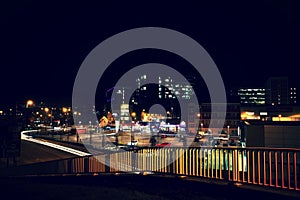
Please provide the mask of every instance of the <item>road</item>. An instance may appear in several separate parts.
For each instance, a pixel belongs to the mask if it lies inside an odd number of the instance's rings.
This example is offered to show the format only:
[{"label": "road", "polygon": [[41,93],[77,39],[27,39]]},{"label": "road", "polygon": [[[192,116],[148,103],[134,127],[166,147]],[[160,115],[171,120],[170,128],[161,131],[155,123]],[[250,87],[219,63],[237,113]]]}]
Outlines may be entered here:
[{"label": "road", "polygon": [[17,165],[31,164],[33,163],[44,162],[48,161],[64,159],[69,158],[76,157],[76,155],[59,150],[39,144],[22,140],[21,143],[21,155],[17,163]]}]

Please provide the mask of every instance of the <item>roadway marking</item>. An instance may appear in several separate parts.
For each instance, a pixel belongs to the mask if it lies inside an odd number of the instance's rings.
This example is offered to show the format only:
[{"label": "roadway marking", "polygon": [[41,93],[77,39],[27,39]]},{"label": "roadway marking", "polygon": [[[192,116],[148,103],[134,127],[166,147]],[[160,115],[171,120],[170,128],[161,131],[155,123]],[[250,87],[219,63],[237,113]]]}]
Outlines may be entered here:
[{"label": "roadway marking", "polygon": [[[39,132],[36,130],[31,130],[27,131],[22,131],[21,134],[21,139],[24,140],[40,144],[53,148],[67,152],[75,155],[83,157],[86,156],[90,156],[93,154],[91,154],[77,150],[59,145],[44,141],[38,140],[31,137],[33,136],[27,135],[26,134],[26,133],[30,133]],[[144,170],[142,170],[136,167],[133,167],[133,166],[121,163],[118,162],[118,163],[120,170],[126,172],[139,174],[143,172],[144,174]],[[134,171],[131,170],[134,169]],[[149,171],[148,173],[150,173]]]},{"label": "roadway marking", "polygon": [[79,156],[84,157],[84,156],[88,156],[93,155],[82,151],[77,150],[67,147],[61,145],[55,144],[48,142],[43,141],[32,138],[32,136],[25,135],[27,134],[25,133],[30,133],[37,132],[37,130],[32,130],[28,131],[22,131],[21,134],[21,139],[24,140],[31,142],[37,143],[40,144],[53,148],[63,151]]}]

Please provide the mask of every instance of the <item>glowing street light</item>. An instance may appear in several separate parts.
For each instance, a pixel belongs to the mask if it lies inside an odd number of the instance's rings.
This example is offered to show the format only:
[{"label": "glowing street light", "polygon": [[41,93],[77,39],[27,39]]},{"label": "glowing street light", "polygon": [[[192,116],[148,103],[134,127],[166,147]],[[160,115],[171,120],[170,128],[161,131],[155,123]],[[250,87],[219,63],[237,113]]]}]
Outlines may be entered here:
[{"label": "glowing street light", "polygon": [[132,112],[131,115],[134,121],[136,118],[136,113],[134,112]]},{"label": "glowing street light", "polygon": [[167,116],[167,120],[168,119],[172,118],[170,116],[170,113],[171,115],[170,111],[168,111],[166,112]]},{"label": "glowing street light", "polygon": [[68,112],[68,108],[64,107],[63,106],[62,111],[63,113],[67,113]]},{"label": "glowing street light", "polygon": [[229,124],[227,127],[227,132],[229,136],[230,127]]},{"label": "glowing street light", "polygon": [[[134,139],[133,125],[131,125],[131,141],[135,140]],[[132,112],[131,115],[135,123],[136,117],[136,113],[134,112]]]},{"label": "glowing street light", "polygon": [[34,102],[31,100],[27,100],[26,104],[26,108],[30,107],[34,105]]}]

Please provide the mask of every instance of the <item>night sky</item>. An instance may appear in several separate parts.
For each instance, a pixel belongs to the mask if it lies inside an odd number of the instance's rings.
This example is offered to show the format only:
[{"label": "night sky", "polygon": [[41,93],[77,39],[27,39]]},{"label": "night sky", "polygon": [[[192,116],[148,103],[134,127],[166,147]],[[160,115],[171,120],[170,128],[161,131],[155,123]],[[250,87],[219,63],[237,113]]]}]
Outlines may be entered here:
[{"label": "night sky", "polygon": [[[221,72],[227,90],[235,86],[262,86],[269,76],[288,76],[293,83],[298,84],[299,76],[296,71],[300,64],[299,54],[300,40],[300,6],[294,1],[270,1],[262,0],[255,3],[251,1],[222,2],[200,3],[164,3],[152,1],[127,4],[123,3],[99,3],[82,1],[82,3],[75,3],[71,1],[65,1],[56,3],[40,1],[15,1],[1,2],[0,9],[0,23],[1,29],[0,50],[1,60],[0,89],[0,107],[24,101],[28,98],[66,105],[71,105],[72,88],[78,69],[85,58],[92,49],[105,39],[120,32],[133,28],[151,26],[170,28],[181,32],[191,37],[200,43],[208,52]],[[157,60],[171,65],[168,56],[161,56],[157,52],[150,55],[138,56],[137,60],[131,55],[126,60],[127,65],[135,63]],[[103,88],[109,87],[109,84],[103,84]],[[115,69],[121,66],[115,65]]]}]

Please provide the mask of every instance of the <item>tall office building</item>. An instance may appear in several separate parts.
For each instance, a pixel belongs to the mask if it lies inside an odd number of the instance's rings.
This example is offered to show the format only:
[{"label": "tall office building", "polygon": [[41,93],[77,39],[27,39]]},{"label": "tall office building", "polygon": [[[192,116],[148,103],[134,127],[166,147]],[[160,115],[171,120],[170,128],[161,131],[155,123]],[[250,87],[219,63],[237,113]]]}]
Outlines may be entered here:
[{"label": "tall office building", "polygon": [[284,105],[289,104],[289,93],[288,78],[286,77],[272,77],[267,80],[265,85],[266,91],[266,104],[271,105]]},{"label": "tall office building", "polygon": [[265,97],[265,88],[239,88],[238,91],[239,102],[243,105],[264,105],[266,100]]},{"label": "tall office building", "polygon": [[297,88],[295,87],[290,87],[289,94],[289,98],[290,104],[297,104],[297,95],[298,97]]},{"label": "tall office building", "polygon": [[[200,109],[200,114],[199,116],[201,124],[201,129],[203,130],[207,130],[208,128],[213,129],[217,129],[212,132],[216,133],[221,130],[215,128],[219,128],[221,127],[229,129],[231,134],[236,134],[237,130],[240,120],[240,104],[238,103],[225,103],[227,104],[217,103],[202,103]],[[221,111],[223,106],[227,106],[226,113],[222,113]],[[213,104],[214,104],[215,108],[215,110],[213,113],[211,109]],[[221,120],[225,118],[225,123]]]},{"label": "tall office building", "polygon": [[[182,83],[175,81],[177,80],[174,81],[172,77],[164,77],[158,76],[158,99],[178,98],[187,100],[191,99],[194,94],[193,89],[191,84]],[[147,90],[147,86],[143,85],[146,81],[147,77],[146,75],[143,75],[136,79],[137,87],[138,89],[139,87],[139,91],[143,91]]]},{"label": "tall office building", "polygon": [[287,77],[270,77],[265,83],[264,87],[241,87],[237,88],[237,87],[231,89],[229,95],[229,102],[238,102],[245,106],[258,105],[281,105],[294,104],[298,104],[297,98],[298,100],[297,84],[289,81]]},{"label": "tall office building", "polygon": [[[148,80],[151,78],[146,75],[141,75],[135,79],[137,87],[134,93],[131,97],[130,102],[130,110],[133,110],[138,113],[137,117],[139,120],[139,114],[144,109],[147,113],[153,104],[158,104],[162,105],[165,109],[169,119],[170,119],[170,123],[175,123],[176,120],[179,120],[181,116],[187,116],[186,110],[180,111],[179,101],[188,103],[191,99],[195,98],[195,94],[192,85],[195,80],[193,76],[188,76],[188,82],[183,82],[176,80],[176,77],[157,75],[154,82],[150,84]],[[180,119],[182,120],[188,120],[186,119]],[[174,118],[174,122],[172,121]]]}]

